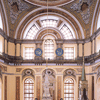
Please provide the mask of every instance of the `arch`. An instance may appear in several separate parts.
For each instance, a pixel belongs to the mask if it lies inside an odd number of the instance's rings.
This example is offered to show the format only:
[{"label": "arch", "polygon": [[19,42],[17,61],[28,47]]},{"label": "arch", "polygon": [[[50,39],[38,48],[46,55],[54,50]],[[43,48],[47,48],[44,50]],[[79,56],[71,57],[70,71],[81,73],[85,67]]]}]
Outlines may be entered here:
[{"label": "arch", "polygon": [[30,100],[34,100],[34,80],[31,78],[26,78],[24,81],[24,100],[27,100],[25,99],[29,100],[32,99]]},{"label": "arch", "polygon": [[[79,22],[78,21],[73,15],[66,11],[59,8],[54,8],[56,9],[49,8],[49,12],[50,10],[49,14],[51,15],[55,15],[60,17],[66,20],[67,21],[69,22],[68,23],[72,26],[75,33],[76,38],[81,38],[79,39],[84,38],[84,33],[82,28]],[[39,8],[33,11],[28,14],[26,14],[28,15],[24,17],[19,24],[16,30],[15,31],[15,38],[22,38],[23,36],[23,34],[26,28],[32,20],[38,18],[38,16],[42,16],[46,14],[46,8],[44,7],[41,9]],[[61,15],[58,13],[58,11],[65,14]],[[69,17],[66,16],[70,16],[70,18],[71,19],[68,19]],[[36,11],[37,13],[38,14],[35,13]],[[23,27],[20,27],[21,26]]]},{"label": "arch", "polygon": [[66,78],[64,81],[64,100],[74,100],[74,80],[71,78]]},{"label": "arch", "polygon": [[9,29],[8,20],[5,8],[3,1],[1,0],[0,5],[0,11],[2,20],[2,24],[3,28],[1,29],[3,29],[6,34],[7,32],[8,37],[9,35]]},{"label": "arch", "polygon": [[91,35],[97,30],[97,26],[98,18],[100,11],[100,0],[97,0],[97,1],[94,12],[92,21],[91,28]]}]

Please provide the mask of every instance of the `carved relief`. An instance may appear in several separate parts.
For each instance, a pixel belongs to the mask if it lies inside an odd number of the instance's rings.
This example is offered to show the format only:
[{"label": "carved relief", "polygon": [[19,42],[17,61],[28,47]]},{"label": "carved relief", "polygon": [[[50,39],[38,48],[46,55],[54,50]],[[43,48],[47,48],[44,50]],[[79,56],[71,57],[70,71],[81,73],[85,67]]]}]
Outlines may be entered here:
[{"label": "carved relief", "polygon": [[63,72],[61,71],[65,68],[55,68],[57,72]]},{"label": "carved relief", "polygon": [[33,68],[37,71],[35,72],[41,72],[42,68]]},{"label": "carved relief", "polygon": [[43,76],[43,94],[44,92],[44,85],[46,80],[45,80],[47,77],[48,74],[48,79],[49,85],[48,86],[50,94],[50,98],[51,96],[52,100],[55,100],[55,72],[51,69],[46,69],[45,71],[44,69]]},{"label": "carved relief", "polygon": [[23,11],[27,9],[28,9],[28,5],[25,3],[23,3],[19,0],[8,0],[8,3],[10,7],[10,11],[11,23],[14,24],[16,20],[18,15]]},{"label": "carved relief", "polygon": [[27,76],[31,76],[34,77],[34,71],[31,69],[25,69],[22,73],[22,79]]},{"label": "carved relief", "polygon": [[92,3],[92,0],[79,0],[79,3],[75,3],[71,6],[71,10],[72,8],[75,12],[76,11],[81,14],[82,17],[85,24],[88,24],[90,19],[90,7]]},{"label": "carved relief", "polygon": [[23,68],[16,68],[16,72],[20,72],[22,69]]},{"label": "carved relief", "polygon": [[68,69],[64,71],[64,78],[67,76],[71,76],[75,78],[76,80],[76,72],[72,69]]}]

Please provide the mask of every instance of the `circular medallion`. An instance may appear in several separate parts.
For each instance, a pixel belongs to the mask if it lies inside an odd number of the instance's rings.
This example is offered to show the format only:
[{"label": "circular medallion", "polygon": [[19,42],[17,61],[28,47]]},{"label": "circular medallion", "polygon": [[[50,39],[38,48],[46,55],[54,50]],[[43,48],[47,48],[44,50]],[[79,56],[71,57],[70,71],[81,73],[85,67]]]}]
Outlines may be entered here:
[{"label": "circular medallion", "polygon": [[[67,4],[73,1],[74,0],[48,0],[48,6],[52,6],[61,5]],[[47,0],[24,0],[29,3],[38,5],[47,6]]]},{"label": "circular medallion", "polygon": [[61,48],[57,48],[56,51],[56,55],[58,56],[62,56],[63,54],[63,49]]},{"label": "circular medallion", "polygon": [[35,55],[37,56],[41,56],[42,54],[42,49],[38,48],[36,49],[35,50]]}]

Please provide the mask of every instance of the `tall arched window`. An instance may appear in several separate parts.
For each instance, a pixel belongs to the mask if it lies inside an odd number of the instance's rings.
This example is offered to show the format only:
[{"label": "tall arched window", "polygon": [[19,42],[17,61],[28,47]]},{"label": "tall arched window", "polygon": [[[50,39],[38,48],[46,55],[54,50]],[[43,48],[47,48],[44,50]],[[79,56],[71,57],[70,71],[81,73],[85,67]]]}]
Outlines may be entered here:
[{"label": "tall arched window", "polygon": [[27,78],[26,80],[25,78],[24,85],[24,100],[34,100],[34,83],[33,79],[29,78]]},{"label": "tall arched window", "polygon": [[74,80],[71,78],[67,78],[64,82],[64,100],[74,100]]},{"label": "tall arched window", "polygon": [[52,39],[47,39],[46,41],[45,39],[44,48],[44,55],[45,59],[53,59],[54,57],[54,43]]}]

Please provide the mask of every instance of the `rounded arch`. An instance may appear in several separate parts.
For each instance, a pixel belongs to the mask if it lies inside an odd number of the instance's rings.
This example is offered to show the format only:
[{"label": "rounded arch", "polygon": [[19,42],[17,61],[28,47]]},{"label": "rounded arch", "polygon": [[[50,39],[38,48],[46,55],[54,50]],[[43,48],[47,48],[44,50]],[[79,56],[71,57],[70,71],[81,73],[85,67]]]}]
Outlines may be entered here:
[{"label": "rounded arch", "polygon": [[[71,14],[70,13],[66,11],[61,9],[62,8],[57,8],[53,9],[49,7],[49,14],[50,14],[54,15],[59,16],[67,21],[69,21],[69,22],[73,28],[75,33],[76,37],[82,39],[80,38],[84,38],[84,32],[82,27],[78,20]],[[17,29],[15,31],[15,37],[16,39],[21,37],[22,39],[22,35],[26,27],[23,26],[27,26],[30,22],[31,21],[39,16],[47,15],[46,14],[47,11],[45,10],[48,8],[44,7],[40,9],[41,8],[39,8],[27,14],[27,16],[26,16],[22,19],[17,27]],[[62,13],[64,15],[61,15]],[[59,14],[60,12],[61,14]]]},{"label": "rounded arch", "polygon": [[100,0],[97,0],[97,1],[94,12],[92,21],[91,28],[91,36],[97,29],[97,23],[100,11]]},{"label": "rounded arch", "polygon": [[3,30],[6,34],[7,32],[8,37],[9,35],[9,30],[8,19],[6,13],[6,12],[3,1],[1,0],[0,7],[0,11],[2,20],[3,26]]}]

